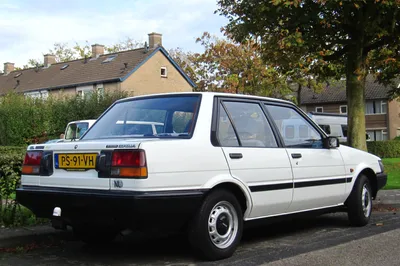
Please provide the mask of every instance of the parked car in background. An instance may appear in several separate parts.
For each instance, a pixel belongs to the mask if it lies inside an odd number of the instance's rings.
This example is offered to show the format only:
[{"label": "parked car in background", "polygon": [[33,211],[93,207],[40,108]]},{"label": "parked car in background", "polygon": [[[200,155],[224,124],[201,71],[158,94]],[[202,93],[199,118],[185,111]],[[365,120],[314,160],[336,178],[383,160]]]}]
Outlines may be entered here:
[{"label": "parked car in background", "polygon": [[90,120],[86,120],[72,121],[68,123],[66,129],[65,128],[64,141],[80,140],[78,139],[97,121],[94,119],[88,119]]},{"label": "parked car in background", "polygon": [[[338,138],[329,136],[305,113],[291,102],[269,98],[245,95],[203,92],[146,95],[118,100],[81,136],[79,142],[28,146],[22,169],[21,186],[16,193],[18,202],[27,207],[37,216],[51,219],[54,228],[61,229],[71,226],[78,237],[88,243],[99,243],[113,240],[118,232],[125,230],[171,230],[185,232],[194,251],[206,260],[216,260],[231,257],[240,243],[245,223],[279,216],[285,219],[299,213],[346,211],[351,225],[363,226],[369,223],[372,210],[372,200],[386,183],[387,178],[380,158],[369,153],[339,144]],[[127,129],[133,125],[127,121],[143,121],[163,123],[161,131],[131,132]],[[299,132],[292,131],[291,126],[300,128]]]},{"label": "parked car in background", "polygon": [[[314,120],[328,135],[338,137],[340,143],[347,143],[347,133],[348,129],[347,120],[347,114],[326,113],[316,112],[311,112],[307,114],[311,117],[310,118]],[[370,142],[370,137],[366,132],[366,140]]]}]

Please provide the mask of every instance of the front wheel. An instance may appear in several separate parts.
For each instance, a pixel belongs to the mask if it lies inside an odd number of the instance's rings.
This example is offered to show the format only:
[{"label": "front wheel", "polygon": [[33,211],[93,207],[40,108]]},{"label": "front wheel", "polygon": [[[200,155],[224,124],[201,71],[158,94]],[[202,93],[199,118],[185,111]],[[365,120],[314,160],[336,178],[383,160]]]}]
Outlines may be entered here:
[{"label": "front wheel", "polygon": [[207,196],[198,212],[194,218],[189,228],[189,240],[195,252],[204,259],[211,260],[217,260],[230,257],[235,251],[241,239],[243,228],[243,216],[241,207],[235,196],[230,191],[219,189],[214,191],[213,191]]},{"label": "front wheel", "polygon": [[372,193],[370,183],[368,179],[365,175],[360,175],[358,178],[348,199],[347,205],[348,209],[348,217],[351,225],[356,226],[363,226],[369,223],[372,210]]}]

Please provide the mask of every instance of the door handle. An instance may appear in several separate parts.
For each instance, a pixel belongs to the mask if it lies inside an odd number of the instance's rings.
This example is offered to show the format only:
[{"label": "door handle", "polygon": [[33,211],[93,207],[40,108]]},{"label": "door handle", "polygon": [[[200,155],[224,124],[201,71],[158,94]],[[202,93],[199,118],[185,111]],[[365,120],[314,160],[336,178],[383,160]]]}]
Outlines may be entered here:
[{"label": "door handle", "polygon": [[243,157],[242,153],[230,153],[229,155],[231,159],[241,159]]},{"label": "door handle", "polygon": [[292,158],[297,159],[302,157],[303,156],[299,153],[293,153],[291,154]]}]

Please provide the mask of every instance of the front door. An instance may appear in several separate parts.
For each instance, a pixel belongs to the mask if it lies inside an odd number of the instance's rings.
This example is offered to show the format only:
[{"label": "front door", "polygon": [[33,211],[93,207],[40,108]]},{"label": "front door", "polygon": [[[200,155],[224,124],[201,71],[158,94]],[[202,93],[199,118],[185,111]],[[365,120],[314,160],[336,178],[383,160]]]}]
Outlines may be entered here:
[{"label": "front door", "polygon": [[293,181],[290,161],[285,149],[279,145],[269,122],[266,117],[261,104],[257,101],[239,101],[231,99],[225,99],[219,102],[217,130],[217,138],[219,143],[222,148],[229,166],[232,176],[238,179],[249,187],[251,192],[253,207],[248,218],[253,218],[262,217],[279,214],[287,211],[292,200],[293,188]]},{"label": "front door", "polygon": [[266,104],[267,109],[279,130],[291,162],[294,178],[294,188],[293,201],[289,209],[290,212],[313,209],[338,205],[344,202],[346,182],[351,181],[346,178],[344,163],[339,150],[335,148],[329,149],[323,147],[323,136],[322,131],[315,126],[298,110],[291,106]]}]

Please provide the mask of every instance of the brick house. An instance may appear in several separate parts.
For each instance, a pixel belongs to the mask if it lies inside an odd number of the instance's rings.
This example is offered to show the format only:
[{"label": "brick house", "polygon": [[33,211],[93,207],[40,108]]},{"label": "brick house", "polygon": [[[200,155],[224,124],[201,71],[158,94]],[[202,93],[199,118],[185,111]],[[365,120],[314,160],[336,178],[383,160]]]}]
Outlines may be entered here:
[{"label": "brick house", "polygon": [[[389,88],[375,82],[372,76],[368,76],[366,80],[365,97],[365,106],[366,130],[372,140],[383,140],[392,139],[400,135],[400,102],[396,100],[390,100],[388,96]],[[325,89],[320,93],[316,93],[310,89],[306,88],[303,88],[300,93],[300,107],[307,112],[319,112],[343,114],[347,114],[347,107],[345,85],[345,81],[341,80],[325,87]]]},{"label": "brick house", "polygon": [[169,55],[162,45],[162,35],[157,33],[150,33],[147,47],[115,53],[105,54],[103,45],[92,44],[92,57],[67,62],[57,63],[54,55],[48,54],[44,55],[44,67],[32,68],[19,71],[14,69],[14,63],[4,63],[4,73],[0,75],[0,95],[13,91],[19,93],[23,93],[28,96],[46,98],[50,95],[59,96],[76,95],[76,94],[84,96],[95,90],[102,91],[125,91],[134,96],[148,94],[168,92],[180,92],[192,91],[195,86],[193,82]]}]

